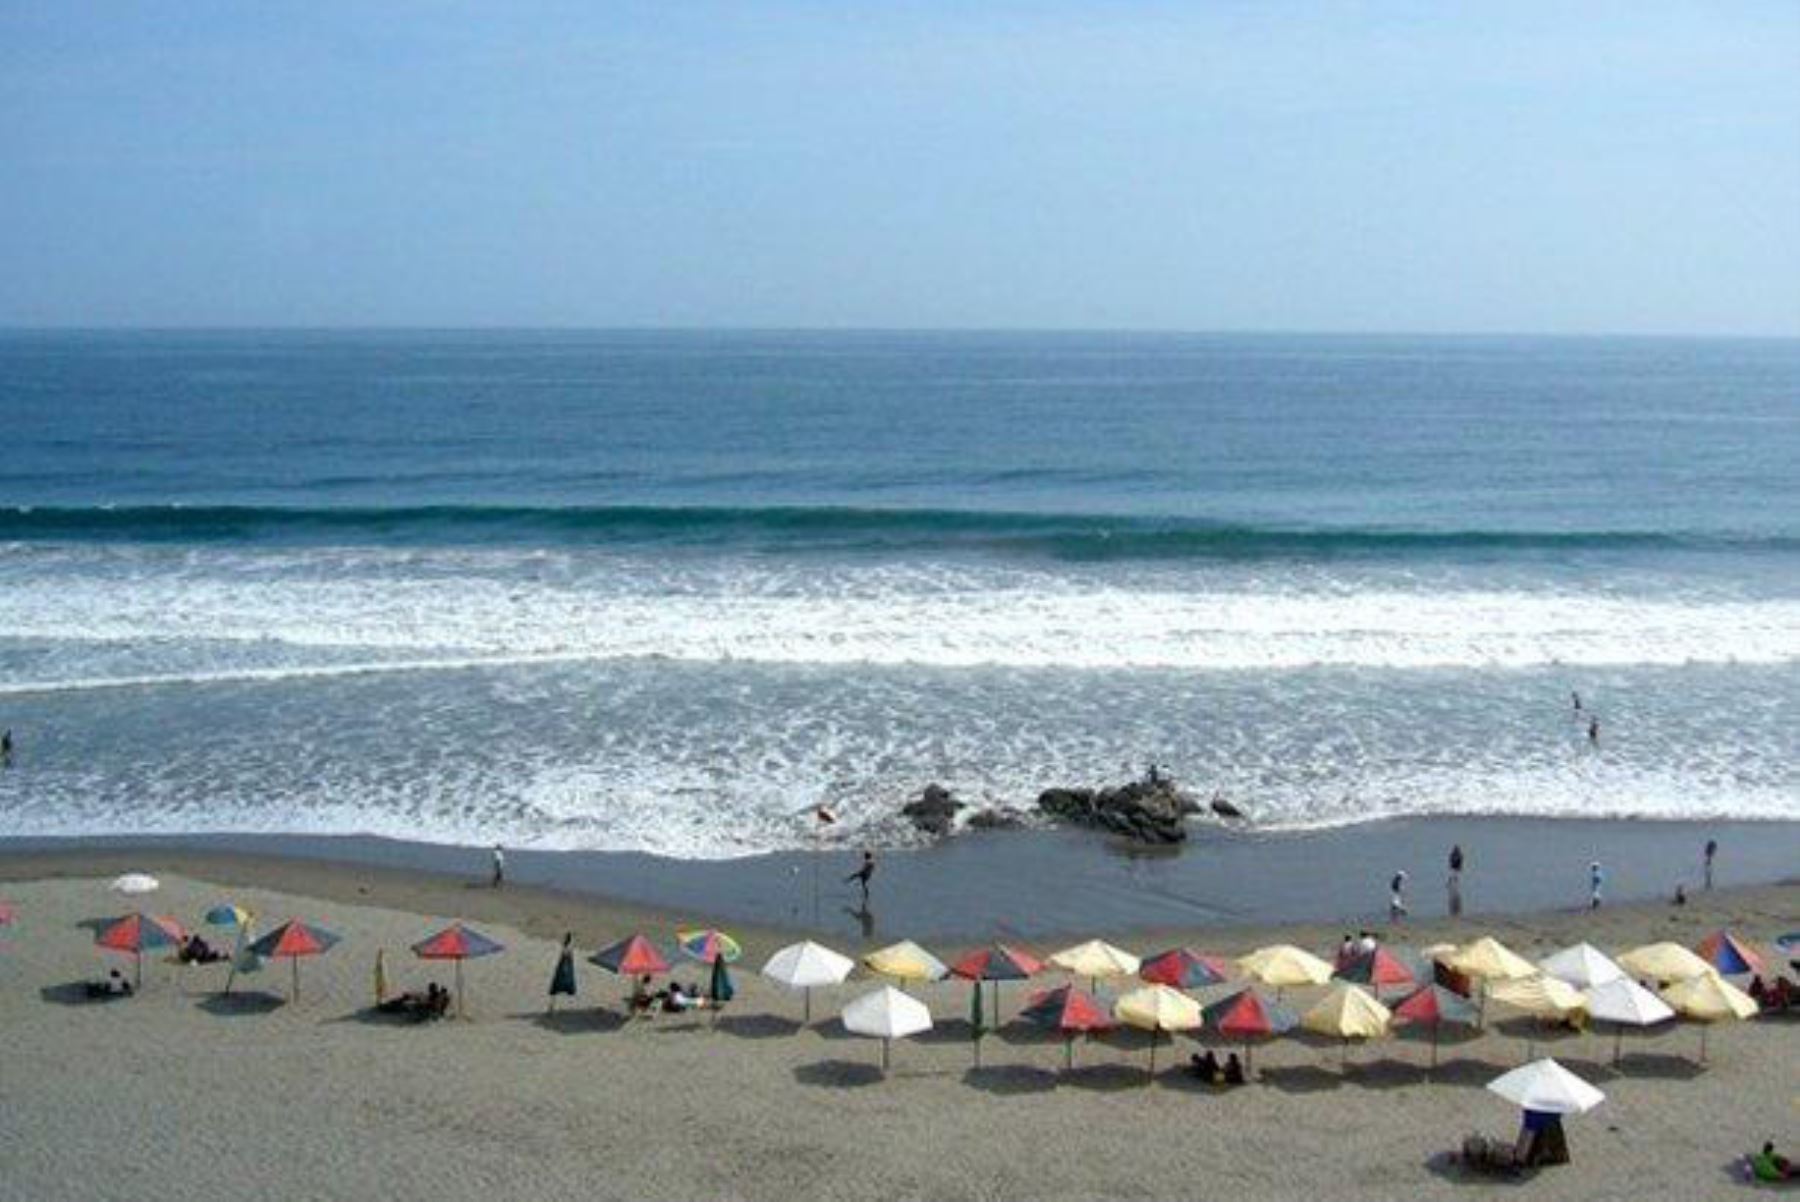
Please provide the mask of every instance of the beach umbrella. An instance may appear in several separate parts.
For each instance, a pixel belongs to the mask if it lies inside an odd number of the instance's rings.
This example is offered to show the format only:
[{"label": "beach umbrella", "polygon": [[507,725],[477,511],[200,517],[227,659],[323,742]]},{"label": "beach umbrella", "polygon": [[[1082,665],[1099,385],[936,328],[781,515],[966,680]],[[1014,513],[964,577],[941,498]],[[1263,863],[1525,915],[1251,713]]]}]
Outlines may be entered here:
[{"label": "beach umbrella", "polygon": [[1428,1025],[1432,1033],[1432,1067],[1437,1065],[1440,1028],[1445,1024],[1475,1027],[1480,1024],[1477,1009],[1467,998],[1439,985],[1428,983],[1392,1006],[1392,1022],[1396,1025]]},{"label": "beach umbrella", "polygon": [[16,918],[16,912],[13,904],[0,900],[0,925],[12,925]]},{"label": "beach umbrella", "polygon": [[1378,946],[1374,950],[1357,954],[1334,971],[1333,978],[1337,980],[1367,986],[1378,992],[1383,986],[1413,987],[1421,983],[1421,966],[1415,967],[1390,949]]},{"label": "beach umbrella", "polygon": [[1680,981],[1714,972],[1712,966],[1699,956],[1680,944],[1665,941],[1640,946],[1618,957],[1618,966],[1634,976],[1661,982]]},{"label": "beach umbrella", "polygon": [[1785,953],[1789,953],[1800,950],[1800,931],[1784,933],[1775,940],[1776,946]]},{"label": "beach umbrella", "polygon": [[804,1021],[810,1024],[810,994],[813,987],[840,985],[854,968],[853,960],[812,941],[804,941],[783,948],[776,952],[761,969],[763,975],[787,987],[801,989],[804,997]]},{"label": "beach umbrella", "polygon": [[949,973],[948,967],[912,940],[905,940],[866,955],[862,961],[871,971],[905,982],[928,982],[940,979]]},{"label": "beach umbrella", "polygon": [[1000,1024],[999,984],[1004,981],[1028,979],[1043,970],[1043,963],[1027,953],[1003,944],[996,944],[991,947],[972,951],[956,961],[948,970],[955,976],[976,982],[989,981],[994,982],[994,1027]]},{"label": "beach umbrella", "polygon": [[1140,959],[1124,950],[1103,941],[1095,939],[1064,949],[1049,957],[1049,963],[1078,977],[1087,977],[1092,985],[1100,979],[1134,975],[1140,971]]},{"label": "beach umbrella", "polygon": [[729,958],[723,955],[716,955],[711,962],[711,971],[708,989],[708,998],[713,1003],[716,1018],[717,1008],[731,1001],[735,996],[735,988],[728,970]]},{"label": "beach umbrella", "polygon": [[841,1015],[844,1026],[850,1033],[882,1040],[882,1069],[884,1073],[889,1069],[891,1041],[923,1032],[933,1027],[930,1012],[923,1003],[890,986],[883,986],[854,1000],[845,1007]]},{"label": "beach umbrella", "polygon": [[1374,1038],[1386,1034],[1393,1013],[1361,986],[1354,984],[1343,984],[1334,988],[1300,1016],[1300,1026],[1315,1033],[1344,1040]]},{"label": "beach umbrella", "polygon": [[1138,974],[1144,981],[1184,989],[1199,988],[1222,983],[1231,975],[1230,965],[1222,958],[1206,955],[1184,947],[1162,952],[1143,961],[1138,968]]},{"label": "beach umbrella", "polygon": [[1663,1001],[1628,977],[1620,976],[1589,988],[1585,994],[1589,1015],[1596,1020],[1614,1023],[1615,1033],[1614,1064],[1620,1063],[1622,1051],[1622,1033],[1625,1026],[1647,1027],[1672,1019],[1675,1011]]},{"label": "beach umbrella", "polygon": [[1757,1014],[1759,1007],[1754,1000],[1711,970],[1678,982],[1661,991],[1662,999],[1682,1015],[1702,1023],[1700,1062],[1705,1062],[1708,1029],[1712,1023],[1745,1019]]},{"label": "beach umbrella", "polygon": [[1065,1038],[1067,1067],[1073,1066],[1074,1037],[1112,1029],[1116,1024],[1098,1000],[1073,985],[1038,992],[1030,997],[1019,1015],[1029,1023],[1059,1031]]},{"label": "beach umbrella", "polygon": [[711,964],[721,958],[733,963],[741,957],[741,947],[729,934],[711,929],[683,929],[676,932],[677,946],[684,955],[707,964]]},{"label": "beach umbrella", "polygon": [[112,891],[128,895],[140,895],[155,891],[160,887],[159,881],[152,875],[141,873],[127,873],[114,878],[109,887]]},{"label": "beach umbrella", "polygon": [[1247,1068],[1250,1058],[1252,1041],[1271,1038],[1292,1029],[1298,1022],[1298,1016],[1285,1006],[1264,1000],[1254,989],[1247,988],[1234,993],[1204,1008],[1203,1015],[1205,1024],[1226,1038],[1244,1045]]},{"label": "beach umbrella", "polygon": [[420,959],[448,959],[454,962],[457,1013],[460,1017],[464,1012],[463,960],[501,953],[505,950],[502,944],[459,922],[455,923],[413,945],[412,950]]},{"label": "beach umbrella", "polygon": [[1459,948],[1443,961],[1452,970],[1483,981],[1500,981],[1522,979],[1537,975],[1541,970],[1493,938],[1484,936]]},{"label": "beach umbrella", "polygon": [[296,1002],[299,998],[299,980],[298,959],[323,954],[341,940],[337,934],[299,920],[292,920],[274,929],[248,946],[255,954],[264,958],[290,958],[292,977],[292,996]]},{"label": "beach umbrella", "polygon": [[599,951],[589,958],[591,962],[619,976],[637,977],[667,973],[670,966],[650,941],[641,935],[634,934]]},{"label": "beach umbrella", "polygon": [[1499,982],[1490,989],[1492,1000],[1540,1018],[1563,1018],[1586,1007],[1586,1000],[1583,994],[1572,986],[1556,978],[1541,973],[1531,977]]},{"label": "beach umbrella", "polygon": [[1149,1075],[1154,1078],[1155,1051],[1160,1033],[1198,1029],[1203,1021],[1200,1005],[1186,994],[1162,984],[1151,984],[1122,996],[1115,1005],[1114,1014],[1121,1023],[1151,1032]]},{"label": "beach umbrella", "polygon": [[1332,977],[1332,965],[1296,946],[1283,944],[1258,949],[1240,959],[1237,963],[1246,976],[1278,990],[1294,986],[1326,984]]},{"label": "beach umbrella", "polygon": [[1722,975],[1729,976],[1762,973],[1765,967],[1762,955],[1730,931],[1719,930],[1706,937],[1696,946],[1696,951],[1703,960]]},{"label": "beach umbrella", "polygon": [[1575,1075],[1551,1058],[1544,1058],[1517,1068],[1488,1083],[1487,1089],[1526,1110],[1563,1115],[1584,1113],[1603,1101],[1605,1096],[1600,1090]]},{"label": "beach umbrella", "polygon": [[209,909],[204,916],[205,923],[223,929],[236,930],[246,926],[252,921],[252,912],[235,904],[221,904]]},{"label": "beach umbrella", "polygon": [[97,932],[95,941],[97,945],[108,950],[133,954],[135,962],[136,986],[142,988],[142,953],[146,950],[179,945],[186,937],[185,931],[172,918],[133,912],[108,923]]},{"label": "beach umbrella", "polygon": [[1611,959],[1590,944],[1583,942],[1565,948],[1542,960],[1539,966],[1545,974],[1579,989],[1589,989],[1625,977],[1623,970]]}]

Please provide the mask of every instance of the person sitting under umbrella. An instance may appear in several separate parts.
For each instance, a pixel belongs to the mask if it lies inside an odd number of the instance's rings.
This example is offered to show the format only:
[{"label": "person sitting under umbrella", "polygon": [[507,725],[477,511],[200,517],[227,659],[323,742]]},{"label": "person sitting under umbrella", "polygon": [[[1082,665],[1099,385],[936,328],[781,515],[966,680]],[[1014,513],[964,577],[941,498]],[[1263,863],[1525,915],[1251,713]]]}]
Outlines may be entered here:
[{"label": "person sitting under umbrella", "polygon": [[1221,1079],[1221,1067],[1215,1053],[1209,1049],[1203,1054],[1194,1054],[1190,1056],[1191,1071],[1202,1081],[1210,1085],[1219,1084]]},{"label": "person sitting under umbrella", "polygon": [[1760,1152],[1749,1158],[1749,1165],[1752,1177],[1760,1182],[1780,1182],[1795,1179],[1794,1168],[1790,1161],[1776,1152],[1772,1141],[1766,1141]]},{"label": "person sitting under umbrella", "polygon": [[196,933],[190,936],[181,944],[177,954],[178,962],[185,964],[209,964],[228,959],[227,953],[213,947],[205,941],[203,937]]},{"label": "person sitting under umbrella", "polygon": [[86,996],[91,999],[109,1000],[115,998],[132,996],[133,990],[131,983],[123,977],[118,969],[112,969],[104,981],[89,981],[85,987]]}]

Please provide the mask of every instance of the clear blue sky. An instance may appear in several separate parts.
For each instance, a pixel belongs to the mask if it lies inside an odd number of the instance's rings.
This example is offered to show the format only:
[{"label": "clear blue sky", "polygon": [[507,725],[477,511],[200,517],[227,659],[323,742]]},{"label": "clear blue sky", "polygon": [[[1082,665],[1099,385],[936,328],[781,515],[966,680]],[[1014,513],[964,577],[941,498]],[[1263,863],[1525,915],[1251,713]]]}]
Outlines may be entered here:
[{"label": "clear blue sky", "polygon": [[1043,2],[786,3],[202,2],[8,4],[0,15],[0,325],[684,325],[1612,332],[1800,335],[1800,3],[1221,3]]}]

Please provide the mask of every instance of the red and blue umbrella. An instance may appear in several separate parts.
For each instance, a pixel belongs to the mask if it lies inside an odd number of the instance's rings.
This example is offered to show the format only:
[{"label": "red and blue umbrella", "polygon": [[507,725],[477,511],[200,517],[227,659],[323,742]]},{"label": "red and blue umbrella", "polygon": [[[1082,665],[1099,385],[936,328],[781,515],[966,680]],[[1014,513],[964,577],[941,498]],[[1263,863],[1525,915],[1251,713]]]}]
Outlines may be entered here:
[{"label": "red and blue umbrella", "polygon": [[1198,988],[1223,983],[1230,975],[1230,967],[1222,958],[1202,954],[1184,947],[1171,949],[1144,960],[1140,966],[1139,977],[1145,981],[1178,989]]},{"label": "red and blue umbrella", "polygon": [[1720,930],[1706,937],[1695,947],[1698,954],[1724,976],[1760,973],[1764,970],[1764,961],[1760,954],[1728,930]]},{"label": "red and blue umbrella", "polygon": [[1246,988],[1204,1008],[1202,1014],[1204,1026],[1212,1028],[1225,1037],[1244,1046],[1247,1066],[1252,1041],[1270,1038],[1292,1029],[1299,1021],[1297,1013],[1284,1006],[1264,999],[1254,990]]},{"label": "red and blue umbrella", "polygon": [[989,948],[972,951],[950,966],[950,974],[975,982],[990,981],[995,983],[994,996],[994,1028],[999,1027],[999,983],[1008,980],[1025,980],[1043,971],[1043,963],[1030,954],[1003,944],[996,944]]},{"label": "red and blue umbrella", "polygon": [[1474,1003],[1462,995],[1434,983],[1425,985],[1401,1000],[1392,1007],[1392,1021],[1396,1024],[1429,1025],[1432,1032],[1432,1066],[1437,1064],[1440,1027],[1445,1024],[1473,1027],[1480,1026],[1480,1012]]},{"label": "red and blue umbrella", "polygon": [[641,935],[635,934],[595,953],[589,961],[620,976],[637,976],[667,974],[670,966],[650,941]]},{"label": "red and blue umbrella", "polygon": [[503,944],[457,922],[412,946],[413,953],[421,959],[449,959],[455,962],[455,981],[458,1015],[464,1014],[463,995],[462,962],[466,959],[497,954],[505,950]]},{"label": "red and blue umbrella", "polygon": [[1020,1017],[1031,1023],[1058,1031],[1064,1035],[1066,1048],[1066,1063],[1070,1068],[1073,1064],[1073,1045],[1075,1037],[1109,1030],[1117,1025],[1107,1009],[1089,994],[1072,985],[1034,993],[1020,1013]]},{"label": "red and blue umbrella", "polygon": [[179,945],[187,937],[183,928],[172,918],[134,912],[108,923],[97,932],[95,941],[97,945],[108,950],[132,954],[136,962],[136,983],[141,988],[142,981],[142,953],[146,950]]},{"label": "red and blue umbrella", "polygon": [[300,958],[324,954],[340,941],[340,936],[323,928],[298,920],[290,920],[249,944],[249,951],[263,958],[289,958],[292,971],[292,994],[295,1001],[299,999],[299,977],[298,962]]},{"label": "red and blue umbrella", "polygon": [[1334,979],[1365,985],[1378,993],[1383,986],[1410,987],[1419,984],[1423,975],[1422,968],[1416,968],[1387,948],[1378,946],[1374,949],[1351,957],[1333,972]]}]

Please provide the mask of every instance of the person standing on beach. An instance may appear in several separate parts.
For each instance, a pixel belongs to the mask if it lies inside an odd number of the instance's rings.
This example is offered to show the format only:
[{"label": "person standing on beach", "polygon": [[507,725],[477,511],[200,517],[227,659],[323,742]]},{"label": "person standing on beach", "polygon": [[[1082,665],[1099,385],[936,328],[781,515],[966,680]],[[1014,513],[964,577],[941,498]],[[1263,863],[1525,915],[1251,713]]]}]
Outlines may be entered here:
[{"label": "person standing on beach", "polygon": [[492,872],[491,887],[498,889],[504,884],[505,866],[505,859],[502,845],[498,842],[493,846],[492,857]]},{"label": "person standing on beach", "polygon": [[860,886],[863,902],[866,908],[870,895],[870,882],[875,869],[875,859],[873,851],[864,849],[859,868],[844,879],[845,883],[857,882]]},{"label": "person standing on beach", "polygon": [[1579,716],[1583,708],[1579,693],[1572,691],[1571,695],[1573,712]]},{"label": "person standing on beach", "polygon": [[1590,910],[1597,910],[1602,906],[1602,892],[1604,881],[1604,871],[1599,861],[1591,861],[1589,869],[1590,895]]},{"label": "person standing on beach", "polygon": [[1397,921],[1405,917],[1408,912],[1404,897],[1404,889],[1407,875],[1404,870],[1399,870],[1392,877],[1390,883],[1390,921]]},{"label": "person standing on beach", "polygon": [[1590,745],[1597,748],[1599,743],[1600,731],[1600,723],[1598,717],[1594,716],[1589,719],[1587,732]]},{"label": "person standing on beach", "polygon": [[1709,839],[1706,843],[1704,849],[1703,863],[1704,889],[1708,891],[1712,890],[1714,886],[1714,863],[1718,848],[1716,839]]},{"label": "person standing on beach", "polygon": [[13,765],[14,754],[13,735],[11,729],[7,728],[0,735],[0,767],[9,768]]},{"label": "person standing on beach", "polygon": [[549,988],[549,1012],[555,1012],[558,997],[562,995],[574,997],[577,991],[574,959],[572,945],[573,937],[571,932],[566,932],[563,938],[559,955]]},{"label": "person standing on beach", "polygon": [[1464,852],[1458,843],[1450,850],[1448,863],[1449,869],[1447,884],[1449,914],[1453,917],[1460,916],[1462,909],[1461,879],[1464,862]]}]

